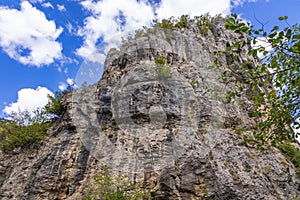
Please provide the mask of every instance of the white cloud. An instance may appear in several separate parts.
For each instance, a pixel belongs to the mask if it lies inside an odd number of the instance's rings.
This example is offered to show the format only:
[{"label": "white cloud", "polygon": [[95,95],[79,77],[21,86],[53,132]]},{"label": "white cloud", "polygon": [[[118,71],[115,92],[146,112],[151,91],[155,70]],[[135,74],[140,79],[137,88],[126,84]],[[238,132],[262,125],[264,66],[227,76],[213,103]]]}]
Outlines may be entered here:
[{"label": "white cloud", "polygon": [[231,2],[234,7],[237,6],[241,6],[245,3],[250,2],[255,2],[258,0],[231,0]]},{"label": "white cloud", "polygon": [[66,11],[66,9],[64,5],[57,4],[57,9],[60,11]]},{"label": "white cloud", "polygon": [[70,78],[68,78],[67,77],[66,82],[60,82],[58,87],[60,87],[58,88],[62,91],[66,90],[68,86],[71,86],[76,87],[75,84],[74,79]]},{"label": "white cloud", "polygon": [[58,87],[60,87],[58,88],[62,91],[66,90],[67,86],[67,84],[63,82],[60,82]]},{"label": "white cloud", "polygon": [[54,96],[53,95],[53,93],[48,89],[44,87],[39,86],[35,89],[29,88],[24,88],[18,91],[18,97],[17,102],[12,103],[4,108],[3,112],[9,115],[9,114],[13,112],[17,112],[21,111],[22,112],[26,110],[33,114],[33,113],[37,108],[41,108],[45,106],[48,102],[48,95]]},{"label": "white cloud", "polygon": [[67,22],[66,27],[66,28],[71,35],[77,35],[78,30],[69,22]]},{"label": "white cloud", "polygon": [[74,84],[74,80],[71,78],[67,78],[67,80],[66,80],[69,85],[73,85]]},{"label": "white cloud", "polygon": [[[253,40],[251,43],[252,48],[257,49],[260,47],[264,47],[266,51],[271,52],[273,49],[271,45],[267,40],[268,39],[263,37],[259,37],[257,38],[256,39],[256,44],[253,44]],[[265,57],[262,52],[259,52],[257,56],[259,57],[257,58],[263,59]]]},{"label": "white cloud", "polygon": [[[256,0],[206,0],[188,0],[182,1],[166,0],[162,0],[159,4],[151,5],[145,0],[113,0],[115,1],[107,0],[98,1],[90,0],[84,0],[80,2],[84,9],[90,11],[91,15],[85,18],[84,26],[79,29],[78,35],[83,37],[84,41],[82,46],[76,50],[76,54],[90,61],[103,63],[105,59],[105,53],[112,47],[118,47],[122,39],[126,34],[131,33],[135,30],[150,25],[153,19],[159,19],[168,18],[172,16],[180,16],[183,14],[188,14],[192,16],[204,14],[209,12],[212,15],[220,14],[225,15],[229,14],[232,7],[247,2]],[[100,50],[97,47],[97,43],[99,43],[99,39],[103,41]],[[72,26],[68,25],[69,32],[72,32]]]},{"label": "white cloud", "polygon": [[21,4],[21,10],[11,9],[4,7],[0,7],[0,45],[5,52],[12,58],[24,64],[34,65],[36,66],[47,65],[53,63],[55,59],[59,59],[62,58],[62,47],[60,43],[56,41],[63,30],[62,28],[56,28],[54,21],[47,20],[45,14],[31,5],[28,1],[23,1]]},{"label": "white cloud", "polygon": [[[154,12],[152,6],[144,1],[128,0],[113,0],[115,1],[108,0],[104,0],[96,2],[90,0],[86,0],[81,3],[83,8],[91,12],[91,16],[87,17],[84,23],[84,27],[79,30],[78,34],[84,38],[84,42],[82,46],[77,50],[77,54],[82,57],[90,61],[95,62],[99,62],[103,63],[105,58],[105,53],[112,47],[116,47],[120,44],[122,37],[126,33],[132,32],[132,31],[142,27],[142,26],[149,25],[154,17]],[[99,38],[103,38],[103,40],[106,45],[102,47],[102,52],[100,52],[96,45]]]},{"label": "white cloud", "polygon": [[222,14],[224,16],[230,14],[230,9],[233,7],[240,6],[248,2],[256,2],[259,0],[208,0],[210,1],[204,0],[192,0],[178,1],[174,2],[174,0],[161,0],[161,2],[157,9],[157,15],[160,20],[163,19],[169,18],[173,16],[178,17],[184,14],[188,14],[192,17],[194,16],[198,16],[202,14],[208,13],[213,16],[218,14]]},{"label": "white cloud", "polygon": [[210,15],[222,14],[225,15],[229,14],[230,4],[230,0],[209,0],[211,1],[203,0],[194,0],[176,1],[176,3],[172,0],[162,0],[162,1],[159,7],[156,11],[159,19],[170,18],[168,17],[174,16],[178,17],[184,14],[188,14],[193,17],[193,16],[202,15],[200,14],[210,13]]},{"label": "white cloud", "polygon": [[[253,2],[252,3],[259,1],[257,0],[231,0],[232,7],[241,6],[242,6],[246,3],[251,2],[249,3]],[[265,0],[265,2],[269,2],[271,0]]]},{"label": "white cloud", "polygon": [[37,3],[41,3],[45,0],[29,0],[29,2],[34,4]]},{"label": "white cloud", "polygon": [[53,5],[49,2],[45,2],[47,3],[43,3],[42,6],[46,8],[50,8],[54,9]]}]

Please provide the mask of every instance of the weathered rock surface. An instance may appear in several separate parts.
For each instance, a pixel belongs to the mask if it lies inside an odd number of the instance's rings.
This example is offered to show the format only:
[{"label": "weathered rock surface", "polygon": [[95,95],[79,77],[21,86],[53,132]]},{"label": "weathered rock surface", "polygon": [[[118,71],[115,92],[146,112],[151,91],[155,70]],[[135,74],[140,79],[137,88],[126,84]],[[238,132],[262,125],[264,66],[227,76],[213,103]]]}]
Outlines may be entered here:
[{"label": "weathered rock surface", "polygon": [[[81,199],[92,176],[101,170],[104,164],[119,173],[129,174],[129,179],[141,182],[146,187],[151,188],[153,196],[159,199],[292,199],[300,198],[300,182],[293,167],[277,149],[261,152],[244,144],[243,135],[250,134],[257,120],[251,117],[252,108],[250,90],[238,91],[233,81],[237,80],[243,83],[241,61],[251,61],[255,67],[255,62],[247,57],[247,47],[237,52],[239,60],[235,61],[228,55],[218,55],[217,50],[226,50],[227,45],[233,43],[237,35],[223,29],[223,19],[217,19],[212,30],[205,34],[200,34],[195,24],[191,23],[189,27],[183,30],[156,30],[125,45],[120,50],[112,49],[107,56],[104,75],[98,83],[75,92],[65,99],[66,113],[50,130],[47,139],[27,149],[17,150],[10,154],[0,154],[0,199]],[[226,92],[236,91],[235,103],[226,103]],[[155,59],[159,56],[166,58],[167,64],[160,69],[155,63]],[[226,82],[222,77],[226,71],[231,73]],[[222,67],[217,69],[213,66],[216,58]]]}]

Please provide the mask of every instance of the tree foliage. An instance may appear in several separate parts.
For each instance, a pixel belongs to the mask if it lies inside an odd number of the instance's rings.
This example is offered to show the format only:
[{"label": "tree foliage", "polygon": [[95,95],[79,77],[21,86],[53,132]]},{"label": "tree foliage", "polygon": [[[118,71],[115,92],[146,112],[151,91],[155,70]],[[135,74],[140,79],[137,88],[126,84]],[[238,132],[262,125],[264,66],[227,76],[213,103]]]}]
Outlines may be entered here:
[{"label": "tree foliage", "polygon": [[19,110],[18,112],[14,112],[14,111],[9,114],[9,119],[11,120],[19,126],[25,126],[35,124],[41,124],[46,122],[49,121],[48,116],[47,118],[47,113],[45,108],[38,108],[31,113],[27,110],[23,111]]},{"label": "tree foliage", "polygon": [[56,91],[54,96],[48,96],[49,100],[48,104],[45,106],[45,110],[48,116],[53,119],[57,119],[61,117],[65,110],[64,106],[63,106],[62,102],[66,95],[72,92],[73,90],[73,86],[69,85],[68,85],[67,89],[63,91]]},{"label": "tree foliage", "polygon": [[49,122],[45,121],[39,117],[43,115],[34,116],[30,115],[28,111],[24,111],[26,112],[13,113],[14,119],[12,120],[6,120],[4,119],[0,121],[0,150],[7,153],[19,147],[24,147],[29,145],[39,140],[43,139],[50,124]]},{"label": "tree foliage", "polygon": [[48,96],[49,100],[49,102],[45,107],[46,111],[51,115],[51,117],[55,118],[59,118],[61,115],[63,111],[62,103],[61,103],[63,99],[65,93],[57,91],[54,96]]},{"label": "tree foliage", "polygon": [[[291,128],[291,124],[296,124],[295,119],[299,117],[300,85],[300,58],[299,54],[300,50],[300,28],[299,24],[289,25],[287,21],[288,16],[279,17],[280,22],[285,22],[285,27],[281,28],[279,26],[275,26],[269,31],[264,30],[263,23],[261,29],[256,29],[248,23],[246,23],[239,19],[235,13],[227,19],[225,27],[230,30],[232,30],[236,33],[240,34],[240,39],[228,48],[231,51],[240,49],[246,45],[245,37],[250,37],[253,47],[248,54],[261,62],[254,68],[250,68],[244,63],[244,79],[257,90],[256,94],[253,98],[255,105],[255,112],[252,114],[262,119],[257,125],[257,130],[254,134],[254,140],[261,145],[269,144],[276,145],[283,142],[292,140],[293,132]],[[273,90],[259,90],[271,83],[274,85]]]},{"label": "tree foliage", "polygon": [[150,199],[150,193],[146,190],[141,188],[141,185],[137,183],[131,182],[127,182],[126,180],[126,176],[120,176],[114,177],[110,175],[108,168],[104,168],[103,171],[102,171],[93,177],[94,181],[89,185],[89,189],[83,199],[84,200],[137,200]]},{"label": "tree foliage", "polygon": [[283,154],[288,160],[292,162],[296,170],[296,173],[300,175],[300,152],[296,147],[291,144],[287,144],[281,144],[279,147],[279,148]]},{"label": "tree foliage", "polygon": [[46,106],[42,108],[37,108],[32,114],[27,110],[23,111],[19,110],[18,112],[10,112],[8,119],[0,119],[0,150],[6,153],[10,152],[15,149],[19,147],[23,148],[31,144],[44,138],[47,132],[48,127],[50,126],[52,121],[61,117],[64,113],[64,109],[62,101],[66,94],[72,91],[72,87],[68,87],[67,91],[56,92],[54,96],[49,96],[49,102]]},{"label": "tree foliage", "polygon": [[211,16],[208,14],[202,14],[204,15],[196,16],[192,19],[191,19],[189,15],[182,15],[181,17],[177,18],[171,17],[167,19],[164,19],[161,21],[160,22],[154,21],[153,27],[156,28],[172,29],[175,28],[181,29],[186,28],[189,26],[190,21],[195,21],[197,26],[197,30],[204,35],[207,35],[209,30],[213,30],[213,26],[214,20],[221,17],[220,15],[212,16]]}]

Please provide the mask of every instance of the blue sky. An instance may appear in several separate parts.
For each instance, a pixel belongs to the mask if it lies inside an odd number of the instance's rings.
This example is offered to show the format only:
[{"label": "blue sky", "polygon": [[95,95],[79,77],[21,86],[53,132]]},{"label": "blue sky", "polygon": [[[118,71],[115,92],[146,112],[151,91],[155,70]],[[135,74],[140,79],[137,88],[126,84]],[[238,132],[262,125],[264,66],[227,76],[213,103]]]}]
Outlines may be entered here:
[{"label": "blue sky", "polygon": [[257,26],[259,25],[255,17],[269,28],[278,23],[277,18],[284,15],[288,15],[290,24],[299,23],[300,0],[213,0],[179,0],[148,0],[103,0],[99,1],[87,0],[67,0],[63,1],[55,0],[0,0],[0,118],[12,111],[22,110],[26,109],[30,111],[37,107],[42,106],[47,102],[47,95],[59,90],[64,89],[67,85],[75,82],[79,84],[84,82],[93,83],[101,77],[102,68],[106,52],[112,47],[118,47],[123,36],[139,28],[149,25],[153,19],[160,19],[183,14],[200,15],[208,12],[214,15],[220,13],[225,16],[233,12]]}]

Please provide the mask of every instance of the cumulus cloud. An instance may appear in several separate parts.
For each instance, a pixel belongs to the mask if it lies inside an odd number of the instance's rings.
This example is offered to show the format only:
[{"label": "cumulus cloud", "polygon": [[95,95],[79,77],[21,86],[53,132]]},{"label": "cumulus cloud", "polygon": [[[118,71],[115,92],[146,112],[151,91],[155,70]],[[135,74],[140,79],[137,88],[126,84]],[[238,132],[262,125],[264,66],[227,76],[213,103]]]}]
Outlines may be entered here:
[{"label": "cumulus cloud", "polygon": [[[127,1],[121,0],[104,0],[96,2],[90,0],[86,0],[81,2],[83,8],[91,12],[91,16],[89,16],[85,19],[84,26],[79,30],[78,34],[84,38],[84,42],[82,46],[77,50],[77,54],[82,57],[87,59],[93,62],[103,62],[105,58],[105,53],[112,47],[116,47],[120,44],[122,37],[125,34],[146,25],[150,25],[151,21],[155,16],[153,8],[151,5],[144,1],[128,0]],[[103,39],[104,46],[102,45],[103,48],[99,51],[96,46],[100,38]]]},{"label": "cumulus cloud", "polygon": [[225,15],[229,14],[230,8],[230,0],[209,0],[211,1],[203,0],[194,0],[176,1],[176,3],[172,0],[162,0],[156,12],[159,19],[170,18],[168,17],[175,16],[180,16],[184,14],[190,14],[188,15],[193,16],[200,15],[205,13],[209,13],[212,15],[221,14]]},{"label": "cumulus cloud", "polygon": [[41,108],[45,106],[48,102],[48,95],[54,96],[52,95],[55,95],[48,89],[44,87],[39,86],[35,89],[29,88],[24,88],[18,91],[18,98],[16,102],[12,103],[4,108],[3,112],[9,115],[13,112],[17,112],[21,111],[22,112],[27,110],[28,111],[32,114],[37,108]]},{"label": "cumulus cloud", "polygon": [[34,7],[27,1],[22,1],[20,10],[12,9],[5,7],[0,7],[0,45],[4,51],[12,58],[24,64],[33,65],[38,67],[43,65],[47,65],[53,63],[55,59],[59,59],[62,58],[62,45],[56,41],[63,30],[62,28],[57,28],[54,22],[47,19],[44,13]]},{"label": "cumulus cloud", "polygon": [[[232,7],[240,5],[248,1],[257,1],[255,0],[212,0],[208,1],[204,0],[192,0],[178,1],[174,2],[174,0],[161,0],[160,3],[152,4],[145,0],[113,0],[115,1],[107,0],[96,1],[92,0],[82,0],[81,4],[83,8],[91,13],[84,21],[84,26],[79,29],[78,35],[83,37],[84,41],[82,46],[76,50],[76,54],[92,62],[98,62],[103,63],[105,57],[105,53],[112,47],[118,47],[121,41],[121,38],[137,29],[141,28],[144,26],[149,26],[154,19],[159,19],[168,18],[172,16],[180,16],[183,14],[188,14],[192,16],[204,14],[209,12],[212,15],[220,14],[225,15],[229,14]],[[97,44],[101,43],[101,49],[97,48]],[[69,33],[72,27],[68,27]]]}]

